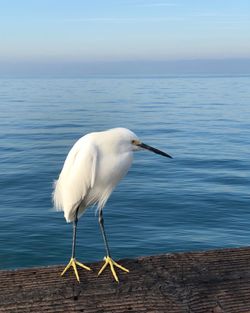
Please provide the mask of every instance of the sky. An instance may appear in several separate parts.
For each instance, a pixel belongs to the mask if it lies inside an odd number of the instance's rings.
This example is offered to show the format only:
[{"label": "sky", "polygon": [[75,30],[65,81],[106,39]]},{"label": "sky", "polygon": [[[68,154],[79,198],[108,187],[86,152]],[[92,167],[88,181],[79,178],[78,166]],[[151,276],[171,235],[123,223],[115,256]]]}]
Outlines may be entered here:
[{"label": "sky", "polygon": [[180,67],[199,70],[203,67],[210,68],[212,63],[214,68],[231,68],[250,72],[250,0],[244,0],[97,0],[0,0],[1,9],[0,14],[0,75],[13,75],[17,73],[45,73],[54,72],[60,75],[78,75],[82,72],[91,73],[142,71],[160,71],[164,69],[180,70]]}]

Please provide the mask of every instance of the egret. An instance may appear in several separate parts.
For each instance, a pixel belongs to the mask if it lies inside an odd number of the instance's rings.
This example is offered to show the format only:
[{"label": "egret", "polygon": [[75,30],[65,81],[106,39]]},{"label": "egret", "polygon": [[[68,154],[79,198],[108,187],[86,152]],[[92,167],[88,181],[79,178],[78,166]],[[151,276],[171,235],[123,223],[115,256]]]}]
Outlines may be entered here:
[{"label": "egret", "polygon": [[98,277],[108,265],[109,266],[115,280],[119,281],[114,267],[116,267],[126,272],[130,271],[119,264],[112,259],[108,242],[104,226],[103,212],[103,208],[112,192],[118,183],[127,173],[132,163],[134,151],[145,149],[165,157],[172,158],[169,154],[152,147],[140,141],[138,137],[131,131],[125,128],[115,128],[104,131],[90,133],[80,138],[73,146],[67,156],[58,179],[54,184],[53,200],[55,208],[60,211],[64,211],[64,216],[67,222],[73,222],[73,231],[72,254],[69,262],[61,274],[64,275],[71,266],[73,268],[76,278],[80,283],[77,265],[89,271],[89,267],[79,262],[75,257],[77,223],[79,218],[89,206],[97,205],[100,227],[106,250],[106,255],[104,258],[104,263],[98,274]]}]

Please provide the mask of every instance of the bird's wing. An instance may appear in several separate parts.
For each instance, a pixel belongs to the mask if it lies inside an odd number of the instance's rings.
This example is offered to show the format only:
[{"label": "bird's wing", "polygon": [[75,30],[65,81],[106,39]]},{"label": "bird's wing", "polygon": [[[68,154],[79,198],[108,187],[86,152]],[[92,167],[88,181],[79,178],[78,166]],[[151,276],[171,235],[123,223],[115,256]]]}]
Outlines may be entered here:
[{"label": "bird's wing", "polygon": [[65,214],[66,219],[74,213],[76,209],[83,200],[88,193],[90,189],[94,186],[96,176],[97,156],[97,148],[90,142],[83,142],[82,143],[80,139],[73,147],[69,153],[66,159],[61,173],[57,182],[55,183],[54,200],[55,207],[59,210],[63,210]]}]

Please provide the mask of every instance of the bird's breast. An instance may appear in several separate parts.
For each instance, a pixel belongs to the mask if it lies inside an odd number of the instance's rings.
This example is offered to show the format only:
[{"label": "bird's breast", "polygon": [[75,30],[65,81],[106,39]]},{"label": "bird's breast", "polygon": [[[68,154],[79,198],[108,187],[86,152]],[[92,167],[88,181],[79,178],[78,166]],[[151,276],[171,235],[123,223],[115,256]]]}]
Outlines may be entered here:
[{"label": "bird's breast", "polygon": [[100,208],[104,207],[105,204],[113,190],[119,182],[126,174],[128,170],[132,163],[133,157],[133,153],[127,153],[120,156],[118,160],[117,157],[112,155],[108,157],[103,158],[98,162],[96,172],[95,182],[93,186],[89,191],[84,200],[84,207],[86,207],[96,203],[98,203],[98,207]]},{"label": "bird's breast", "polygon": [[116,154],[107,156],[100,158],[100,163],[99,161],[97,165],[96,178],[96,184],[98,185],[102,184],[100,185],[113,189],[117,184],[127,173],[132,163],[133,159],[133,153],[131,152],[128,152],[117,155]]}]

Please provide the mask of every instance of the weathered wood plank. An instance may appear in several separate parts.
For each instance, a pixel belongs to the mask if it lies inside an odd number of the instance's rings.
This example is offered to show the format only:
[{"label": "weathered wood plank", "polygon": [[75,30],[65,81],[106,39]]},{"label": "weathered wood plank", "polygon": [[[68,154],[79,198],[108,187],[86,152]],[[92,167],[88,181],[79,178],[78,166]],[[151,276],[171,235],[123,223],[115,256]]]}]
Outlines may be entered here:
[{"label": "weathered wood plank", "polygon": [[121,260],[121,264],[130,269],[130,274],[119,272],[120,284],[115,283],[108,269],[98,278],[97,273],[102,263],[89,264],[94,271],[88,272],[80,269],[81,284],[77,283],[72,272],[67,273],[62,279],[59,275],[64,266],[55,266],[43,268],[34,268],[9,271],[0,271],[0,313],[38,313],[42,312],[49,313],[73,312],[96,313],[112,312],[123,313],[131,312],[138,313],[147,312],[200,313],[204,312],[219,313],[250,313],[250,248],[239,248],[237,249],[226,249],[203,252],[183,253],[168,254],[150,257],[144,257],[133,260]]}]

